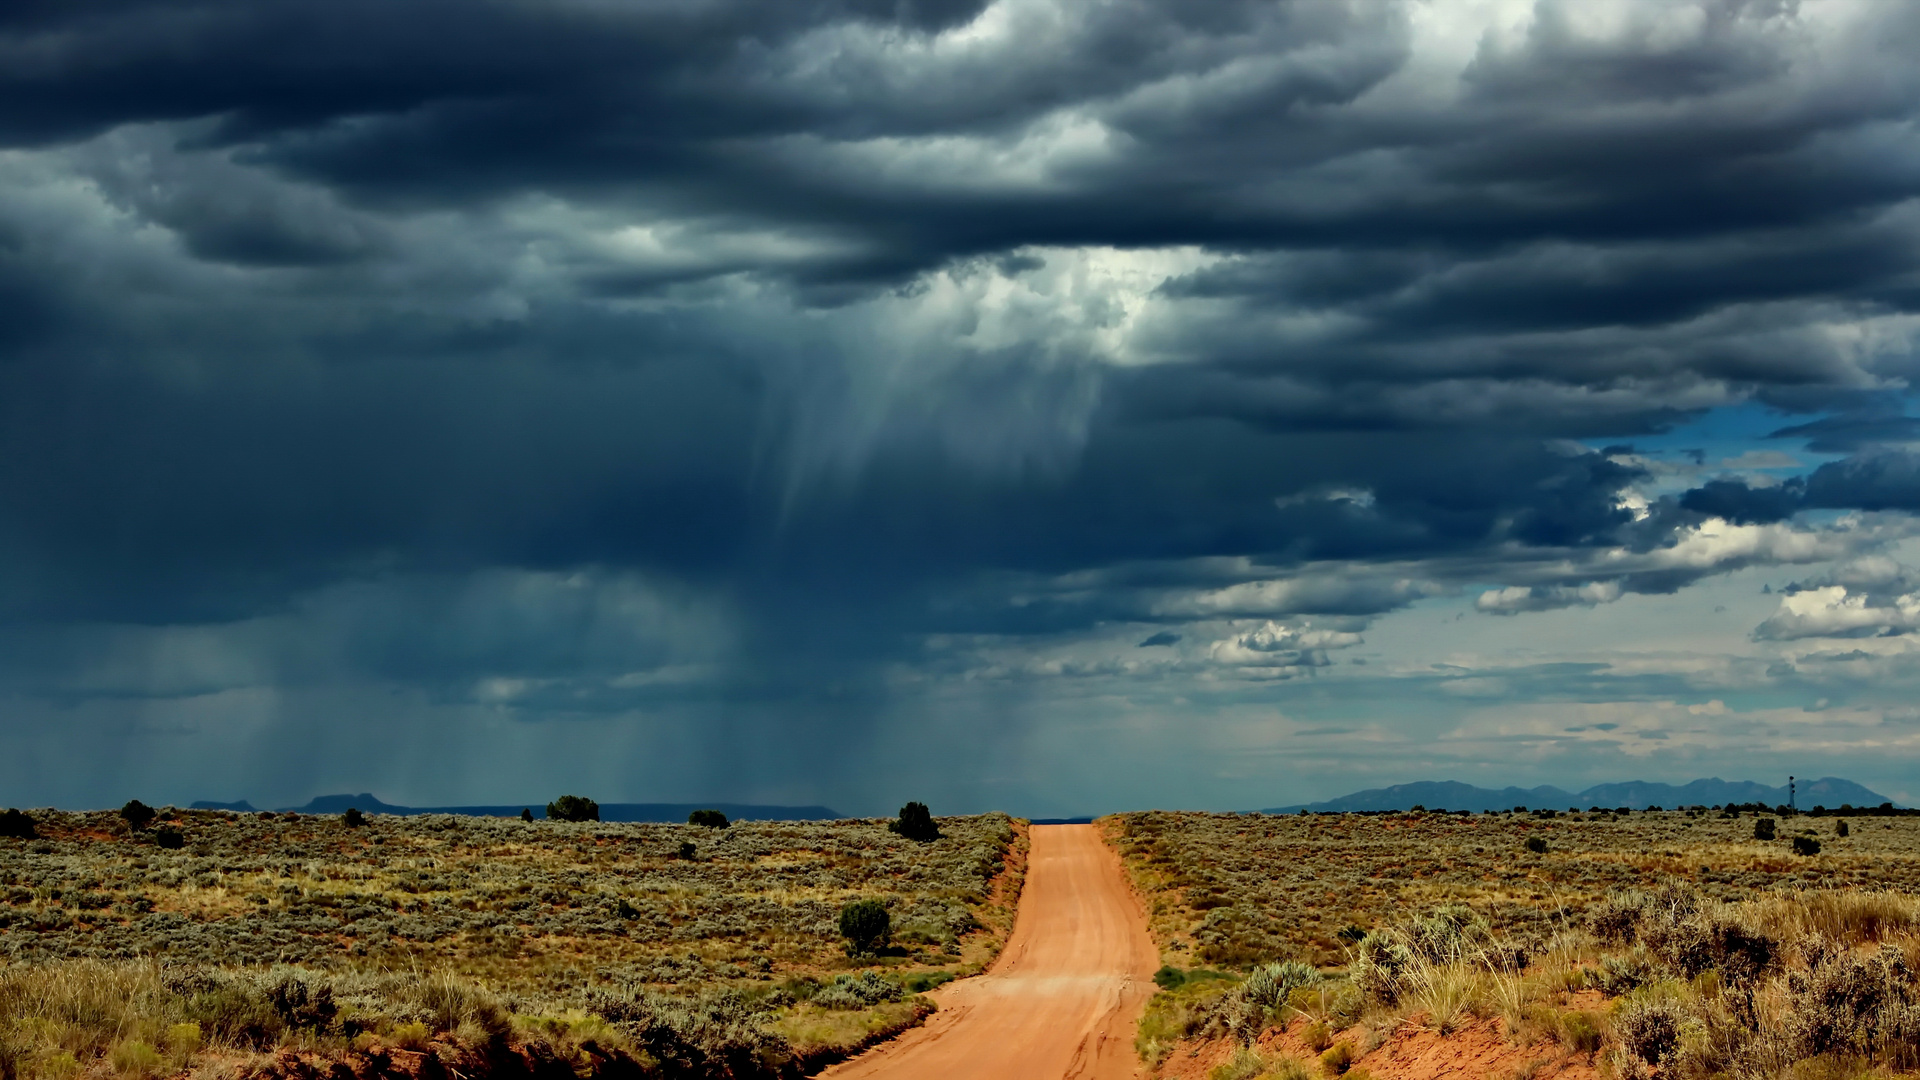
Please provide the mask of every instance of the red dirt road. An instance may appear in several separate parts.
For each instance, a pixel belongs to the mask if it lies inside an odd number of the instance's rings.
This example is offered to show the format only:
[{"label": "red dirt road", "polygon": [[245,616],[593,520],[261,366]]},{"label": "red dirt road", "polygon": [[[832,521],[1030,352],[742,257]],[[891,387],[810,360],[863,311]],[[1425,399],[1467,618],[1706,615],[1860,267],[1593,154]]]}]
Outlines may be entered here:
[{"label": "red dirt road", "polygon": [[925,1025],[821,1075],[838,1080],[1131,1080],[1138,1074],[1132,1039],[1159,960],[1138,907],[1128,888],[1118,857],[1102,843],[1093,825],[1033,826],[1028,871],[1013,932],[997,962],[982,976],[946,985],[931,993],[940,1009]]}]

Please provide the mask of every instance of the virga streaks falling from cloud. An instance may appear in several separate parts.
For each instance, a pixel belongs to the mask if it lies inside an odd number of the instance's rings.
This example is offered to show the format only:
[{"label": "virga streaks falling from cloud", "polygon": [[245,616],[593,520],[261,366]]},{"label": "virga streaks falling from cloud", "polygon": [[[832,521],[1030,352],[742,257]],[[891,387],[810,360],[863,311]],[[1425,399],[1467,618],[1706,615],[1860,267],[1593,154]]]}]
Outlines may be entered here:
[{"label": "virga streaks falling from cloud", "polygon": [[[301,798],[318,787],[385,785],[399,801],[491,801],[591,783],[607,797],[818,799],[866,811],[910,795],[1045,811],[1154,802],[1260,806],[1443,760],[1462,778],[1598,779],[1645,764],[1649,730],[1710,700],[1760,734],[1846,702],[1856,719],[1818,738],[1670,739],[1672,768],[1739,770],[1889,768],[1913,743],[1865,736],[1917,673],[1906,652],[1917,426],[1904,412],[1920,323],[1920,11],[1854,0],[1349,3],[1338,0],[838,0],[535,5],[131,1],[11,4],[0,16],[0,615],[3,783],[20,801],[113,802],[134,785],[159,797]],[[1492,701],[1511,744],[1567,703],[1646,718],[1504,756],[1482,737]],[[1641,646],[1653,622],[1696,628],[1656,663]],[[1724,418],[1749,434],[1673,443]],[[1394,747],[1472,747],[1442,760]]]}]

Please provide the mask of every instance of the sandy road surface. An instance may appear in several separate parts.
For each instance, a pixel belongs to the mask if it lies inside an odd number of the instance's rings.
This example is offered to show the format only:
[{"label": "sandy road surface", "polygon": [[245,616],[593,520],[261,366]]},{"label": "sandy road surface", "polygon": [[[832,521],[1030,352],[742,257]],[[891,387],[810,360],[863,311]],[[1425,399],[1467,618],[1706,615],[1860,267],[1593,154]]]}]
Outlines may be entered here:
[{"label": "sandy road surface", "polygon": [[1092,825],[1033,826],[1028,871],[1013,932],[999,960],[985,975],[947,985],[932,993],[940,1008],[925,1026],[822,1074],[835,1080],[1131,1080],[1136,1074],[1133,1034],[1159,960],[1143,919],[1127,887],[1118,857],[1102,843]]}]

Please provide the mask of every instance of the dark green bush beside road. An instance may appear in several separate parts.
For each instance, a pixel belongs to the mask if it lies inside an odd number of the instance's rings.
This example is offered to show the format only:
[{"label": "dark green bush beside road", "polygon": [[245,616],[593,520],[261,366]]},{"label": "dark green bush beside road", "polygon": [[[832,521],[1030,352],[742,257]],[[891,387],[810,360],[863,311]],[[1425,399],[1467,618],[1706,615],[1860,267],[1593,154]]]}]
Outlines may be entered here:
[{"label": "dark green bush beside road", "polygon": [[839,921],[840,933],[847,939],[849,954],[856,956],[873,954],[886,945],[891,935],[891,920],[885,904],[872,898],[849,903],[841,910]]}]

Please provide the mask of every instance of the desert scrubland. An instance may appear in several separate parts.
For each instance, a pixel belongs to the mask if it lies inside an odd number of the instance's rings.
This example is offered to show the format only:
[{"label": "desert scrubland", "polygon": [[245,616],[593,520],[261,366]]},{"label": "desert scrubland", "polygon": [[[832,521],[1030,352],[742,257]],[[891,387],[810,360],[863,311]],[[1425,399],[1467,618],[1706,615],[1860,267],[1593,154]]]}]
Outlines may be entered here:
[{"label": "desert scrubland", "polygon": [[1159,1076],[1241,1080],[1309,1077],[1746,1077],[1846,1078],[1913,1073],[1920,1059],[1920,818],[1892,816],[1811,816],[1696,809],[1664,812],[1332,815],[1123,814],[1100,823],[1122,855],[1165,963],[1136,1041],[1144,1065]]},{"label": "desert scrubland", "polygon": [[[335,817],[169,810],[137,829],[116,813],[33,812],[33,837],[0,838],[0,1077],[220,1075],[472,1075],[791,1076],[814,1070],[924,1017],[931,1007],[919,992],[987,965],[1010,932],[1023,874],[1025,826],[1003,815],[937,819],[942,838],[924,843],[892,834],[883,819],[814,823],[737,822],[726,828],[452,817],[369,817],[356,828]],[[891,944],[851,956],[839,922],[846,904],[865,899],[886,905]]]}]

